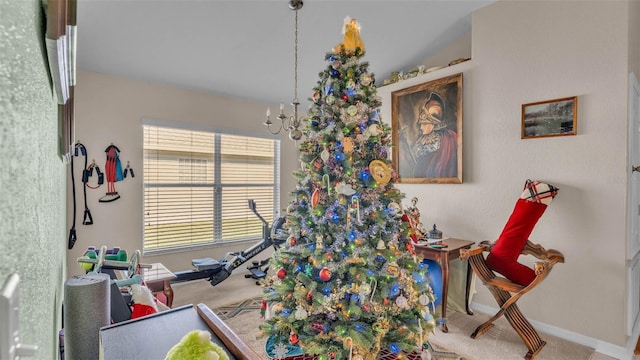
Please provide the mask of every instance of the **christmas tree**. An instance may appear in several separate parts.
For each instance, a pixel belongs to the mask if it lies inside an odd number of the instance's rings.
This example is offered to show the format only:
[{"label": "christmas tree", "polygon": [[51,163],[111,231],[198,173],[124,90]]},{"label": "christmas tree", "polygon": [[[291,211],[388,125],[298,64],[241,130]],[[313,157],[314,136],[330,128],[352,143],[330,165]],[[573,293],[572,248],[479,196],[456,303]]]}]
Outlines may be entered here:
[{"label": "christmas tree", "polygon": [[302,168],[294,174],[297,184],[288,207],[285,228],[288,232],[288,240],[271,256],[270,265],[276,272],[265,284],[263,297],[269,313],[261,327],[263,333],[281,344],[275,357],[284,357],[287,347],[295,346],[320,360],[343,359],[364,360],[375,359],[382,350],[398,354],[397,358],[406,357],[405,353],[426,351],[427,336],[436,326],[432,313],[434,297],[427,279],[427,267],[416,259],[408,223],[402,221],[401,192],[394,187],[396,176],[388,158],[391,136],[389,125],[382,123],[379,115],[380,99],[377,95],[373,74],[368,72],[368,62],[363,61],[364,47],[359,35],[359,24],[353,19],[346,18],[343,42],[326,55],[327,66],[313,90],[312,103],[305,121],[306,140],[299,145]]}]

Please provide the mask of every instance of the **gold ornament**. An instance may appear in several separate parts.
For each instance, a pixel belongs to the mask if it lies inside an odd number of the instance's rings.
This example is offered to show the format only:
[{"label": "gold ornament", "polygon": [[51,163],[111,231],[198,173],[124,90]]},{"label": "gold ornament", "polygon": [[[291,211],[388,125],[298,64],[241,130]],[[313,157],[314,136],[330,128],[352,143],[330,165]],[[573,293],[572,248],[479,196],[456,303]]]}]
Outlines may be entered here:
[{"label": "gold ornament", "polygon": [[387,184],[390,181],[392,172],[390,168],[383,162],[379,160],[373,160],[369,165],[369,171],[378,184],[383,185]]},{"label": "gold ornament", "polygon": [[393,262],[392,262],[387,265],[386,273],[390,275],[396,277],[400,274],[400,268],[397,263]]},{"label": "gold ornament", "polygon": [[354,144],[352,139],[348,137],[345,137],[342,141],[343,149],[345,153],[352,153],[354,150]]}]

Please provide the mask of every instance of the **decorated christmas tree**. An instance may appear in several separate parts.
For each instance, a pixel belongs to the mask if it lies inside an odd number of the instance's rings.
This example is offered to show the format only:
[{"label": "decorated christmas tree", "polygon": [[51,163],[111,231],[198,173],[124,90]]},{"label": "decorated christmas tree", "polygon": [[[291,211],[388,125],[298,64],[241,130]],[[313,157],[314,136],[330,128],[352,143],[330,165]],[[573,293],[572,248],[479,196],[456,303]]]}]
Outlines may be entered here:
[{"label": "decorated christmas tree", "polygon": [[313,90],[312,103],[305,121],[306,140],[299,145],[302,168],[294,174],[298,182],[287,210],[285,227],[289,238],[272,256],[269,263],[275,274],[265,282],[263,298],[267,313],[261,329],[279,348],[274,351],[276,357],[285,357],[289,348],[296,347],[320,360],[343,359],[364,360],[375,359],[380,352],[392,352],[400,359],[407,353],[426,351],[427,336],[436,326],[432,313],[434,297],[427,279],[427,267],[417,260],[407,222],[401,220],[403,213],[401,206],[403,195],[394,185],[396,177],[388,159],[391,143],[390,126],[381,122],[379,111],[382,102],[376,93],[373,74],[368,72],[368,63],[362,60],[365,50],[359,34],[359,24],[353,19],[346,18],[343,42],[326,55],[327,66]]}]

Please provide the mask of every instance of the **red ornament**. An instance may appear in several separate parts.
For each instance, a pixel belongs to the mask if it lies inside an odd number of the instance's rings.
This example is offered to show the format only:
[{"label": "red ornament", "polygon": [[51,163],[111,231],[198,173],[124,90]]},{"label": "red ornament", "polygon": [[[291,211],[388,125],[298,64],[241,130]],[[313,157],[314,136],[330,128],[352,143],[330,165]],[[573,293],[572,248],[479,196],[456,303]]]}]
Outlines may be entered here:
[{"label": "red ornament", "polygon": [[290,342],[292,345],[296,345],[298,343],[299,339],[298,335],[292,332],[289,337]]},{"label": "red ornament", "polygon": [[330,280],[332,275],[330,270],[327,268],[325,267],[320,270],[319,276],[322,281],[328,281]]},{"label": "red ornament", "polygon": [[312,290],[309,290],[306,295],[306,300],[310,302],[311,302],[313,294]]},{"label": "red ornament", "polygon": [[283,268],[282,268],[277,271],[277,276],[279,279],[283,279],[285,278],[287,274],[285,269]]},{"label": "red ornament", "polygon": [[317,204],[319,202],[320,190],[321,189],[317,188],[313,191],[311,199],[311,207],[314,208]]}]

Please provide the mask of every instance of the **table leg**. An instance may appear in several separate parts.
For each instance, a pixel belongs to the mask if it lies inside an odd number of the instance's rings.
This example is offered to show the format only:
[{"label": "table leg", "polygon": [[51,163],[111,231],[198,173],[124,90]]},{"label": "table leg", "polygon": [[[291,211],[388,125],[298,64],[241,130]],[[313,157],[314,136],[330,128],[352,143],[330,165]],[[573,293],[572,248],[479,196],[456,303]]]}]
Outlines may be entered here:
[{"label": "table leg", "polygon": [[170,309],[172,306],[174,293],[172,289],[170,280],[164,280],[164,287],[163,291],[167,298],[167,305]]},{"label": "table leg", "polygon": [[441,318],[442,324],[442,331],[446,333],[448,332],[448,328],[446,324],[446,313],[447,305],[448,289],[449,267],[449,262],[448,255],[444,255],[440,257],[440,264],[442,272],[442,301],[441,299],[442,314]]},{"label": "table leg", "polygon": [[472,272],[472,268],[469,262],[470,261],[466,261],[467,265],[466,281],[465,302],[465,307],[467,314],[471,315],[475,315],[474,314],[470,307],[469,302],[470,289],[473,275]]}]

